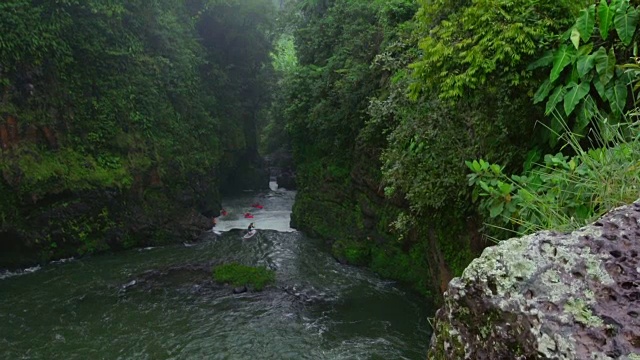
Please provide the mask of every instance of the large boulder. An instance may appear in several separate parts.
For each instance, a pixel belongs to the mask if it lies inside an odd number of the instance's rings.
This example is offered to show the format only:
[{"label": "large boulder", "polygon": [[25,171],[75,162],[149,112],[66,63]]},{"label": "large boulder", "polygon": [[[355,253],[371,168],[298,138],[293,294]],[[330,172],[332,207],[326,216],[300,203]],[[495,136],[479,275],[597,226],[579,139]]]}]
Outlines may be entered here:
[{"label": "large boulder", "polygon": [[278,185],[278,187],[287,189],[288,190],[294,190],[297,188],[296,183],[296,178],[295,173],[291,172],[293,171],[287,171],[289,172],[284,172],[279,175],[276,177],[276,181]]},{"label": "large boulder", "polygon": [[504,241],[495,246],[485,249],[481,257],[471,263],[460,278],[452,279],[444,296],[444,306],[437,311],[429,358],[438,359],[640,359],[640,202],[615,209],[593,224],[570,233],[562,234],[546,231]]}]

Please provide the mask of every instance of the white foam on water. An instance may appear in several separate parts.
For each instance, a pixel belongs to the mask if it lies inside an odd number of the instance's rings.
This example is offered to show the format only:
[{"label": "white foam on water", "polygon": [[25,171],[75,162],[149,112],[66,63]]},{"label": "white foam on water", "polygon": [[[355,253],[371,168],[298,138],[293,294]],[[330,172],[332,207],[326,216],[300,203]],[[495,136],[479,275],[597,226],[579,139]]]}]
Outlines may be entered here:
[{"label": "white foam on water", "polygon": [[[270,191],[260,193],[255,192],[222,200],[222,206],[227,211],[227,215],[218,217],[216,226],[211,230],[214,232],[224,232],[236,229],[247,229],[250,223],[254,223],[257,230],[274,230],[282,232],[295,232],[296,230],[290,227],[290,221],[291,209],[297,192],[279,188],[276,182],[272,181],[269,183]],[[244,213],[250,213],[254,218],[245,218]],[[263,206],[262,210],[251,205],[258,204]]]},{"label": "white foam on water", "polygon": [[41,268],[39,265],[37,266],[28,268],[20,270],[12,271],[8,271],[0,272],[0,280],[16,276],[19,276],[28,274],[33,273],[40,270]]}]

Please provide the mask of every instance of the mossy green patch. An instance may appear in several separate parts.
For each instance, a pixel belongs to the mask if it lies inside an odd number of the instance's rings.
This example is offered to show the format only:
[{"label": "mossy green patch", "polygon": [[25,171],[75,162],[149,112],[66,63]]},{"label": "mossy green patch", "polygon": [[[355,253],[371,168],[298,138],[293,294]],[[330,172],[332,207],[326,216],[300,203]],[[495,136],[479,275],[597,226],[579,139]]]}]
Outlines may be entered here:
[{"label": "mossy green patch", "polygon": [[8,156],[4,156],[0,159],[10,179],[20,179],[16,188],[21,195],[34,195],[41,196],[48,193],[55,193],[63,190],[80,191],[101,188],[128,188],[132,182],[132,177],[125,165],[123,160],[116,156],[103,156],[98,159],[71,148],[65,148],[56,152],[44,151],[36,146],[24,146]]},{"label": "mossy green patch", "polygon": [[217,266],[213,268],[213,277],[217,282],[224,283],[228,283],[234,286],[250,286],[259,291],[264,290],[264,287],[275,282],[275,272],[264,267],[255,267],[247,266],[236,263],[230,263]]},{"label": "mossy green patch", "polygon": [[573,316],[576,321],[588,327],[602,327],[604,324],[603,320],[599,317],[593,314],[587,303],[583,299],[578,299],[570,298],[564,306],[565,312],[569,313]]},{"label": "mossy green patch", "polygon": [[436,340],[435,344],[431,347],[427,355],[427,359],[432,360],[448,360],[447,354],[453,355],[459,358],[464,358],[465,351],[464,345],[460,340],[457,333],[448,322],[442,321],[437,321],[434,328],[438,335],[435,340]]},{"label": "mossy green patch", "polygon": [[343,239],[335,242],[332,247],[332,252],[335,257],[350,264],[354,265],[365,266],[370,263],[370,253],[371,251],[368,244],[351,240]]},{"label": "mossy green patch", "polygon": [[464,270],[475,257],[472,251],[470,242],[471,238],[471,234],[467,233],[462,220],[448,218],[440,220],[434,222],[440,225],[435,227],[438,247],[442,253],[445,260],[446,264],[451,271],[454,277],[461,276]]}]

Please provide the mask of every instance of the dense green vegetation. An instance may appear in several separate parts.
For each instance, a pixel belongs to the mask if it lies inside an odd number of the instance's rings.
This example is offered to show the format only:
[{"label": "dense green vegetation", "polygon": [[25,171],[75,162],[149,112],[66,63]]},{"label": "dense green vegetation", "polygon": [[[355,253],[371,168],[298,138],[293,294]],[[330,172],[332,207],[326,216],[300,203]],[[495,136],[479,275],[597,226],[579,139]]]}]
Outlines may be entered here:
[{"label": "dense green vegetation", "polygon": [[247,266],[236,263],[227,264],[216,266],[213,270],[213,277],[217,282],[230,284],[234,286],[249,286],[258,291],[262,291],[264,287],[275,282],[275,272],[262,267],[255,267]]},{"label": "dense green vegetation", "polygon": [[[619,124],[635,121],[628,112],[635,104],[634,86],[637,75],[635,35],[638,15],[635,3],[624,0],[585,2],[540,0],[402,1],[290,1],[287,22],[298,59],[291,67],[282,67],[270,127],[287,130],[298,168],[299,191],[293,214],[294,225],[328,239],[340,261],[369,266],[384,275],[410,282],[423,293],[450,276],[459,274],[487,243],[482,238],[510,236],[510,231],[525,232],[548,227],[566,228],[564,224],[581,224],[615,205],[637,198],[637,126]],[[583,189],[586,183],[608,188],[596,195]]]},{"label": "dense green vegetation", "polygon": [[546,113],[552,116],[549,132],[551,144],[561,143],[564,152],[544,155],[543,160],[539,161],[540,154],[532,151],[522,174],[507,175],[501,166],[480,160],[467,163],[472,172],[469,176],[469,184],[475,186],[473,199],[478,201],[480,210],[488,214],[488,223],[493,226],[492,234],[500,234],[505,231],[523,234],[542,229],[573,230],[594,220],[612,208],[637,200],[639,196],[640,174],[637,164],[640,156],[636,93],[638,89],[639,71],[635,35],[639,17],[638,9],[627,1],[616,0],[589,5],[581,11],[574,24],[561,38],[555,49],[551,49],[529,68],[551,67],[548,77],[534,95],[534,103],[546,99]]},{"label": "dense green vegetation", "polygon": [[[258,165],[256,122],[269,100],[271,31],[276,9],[269,0],[234,1],[194,0],[182,2],[164,0],[54,1],[11,0],[0,3],[0,139],[1,144],[0,215],[0,249],[18,250],[24,247],[38,249],[42,258],[74,254],[76,248],[89,252],[104,249],[170,241],[185,226],[176,226],[177,222],[192,222],[183,214],[195,215],[184,209],[192,209],[205,215],[219,210],[219,189],[228,183],[241,187],[254,185],[243,181],[226,181],[229,177],[267,182],[254,168]],[[252,176],[236,177],[237,171],[244,171]]]},{"label": "dense green vegetation", "polygon": [[590,221],[611,207],[638,197],[637,94],[639,73],[636,37],[639,16],[636,1],[622,0],[577,2],[569,0],[291,0],[87,1],[67,0],[48,3],[32,0],[11,0],[0,5],[0,68],[0,170],[0,214],[3,255],[35,248],[42,259],[73,253],[169,242],[203,227],[192,219],[218,212],[219,191],[255,186],[250,180],[263,181],[259,155],[288,148],[294,152],[299,190],[291,219],[296,227],[328,240],[337,259],[347,263],[368,266],[383,275],[410,283],[424,295],[443,286],[450,277],[458,274],[487,244],[486,237],[499,238],[546,228],[570,229]]}]

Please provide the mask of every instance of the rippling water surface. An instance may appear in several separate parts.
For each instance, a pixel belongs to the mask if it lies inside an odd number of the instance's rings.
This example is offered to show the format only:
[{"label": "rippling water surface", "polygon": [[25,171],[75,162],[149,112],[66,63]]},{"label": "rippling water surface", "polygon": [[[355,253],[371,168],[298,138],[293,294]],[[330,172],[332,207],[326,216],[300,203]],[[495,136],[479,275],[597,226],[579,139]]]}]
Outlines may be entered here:
[{"label": "rippling water surface", "polygon": [[[142,249],[63,262],[32,269],[0,280],[0,359],[387,359],[425,359],[430,333],[427,317],[433,313],[425,301],[395,283],[381,279],[367,270],[338,264],[320,241],[310,239],[290,228],[288,223],[294,192],[272,191],[260,194],[249,193],[224,202],[228,215],[220,219],[215,229],[223,234],[206,233],[200,242],[160,248]],[[230,289],[211,282],[210,270],[213,265],[231,261],[268,267],[276,271],[276,284],[260,293],[233,294]],[[243,230],[251,220],[256,223],[258,234],[249,240],[242,240]],[[254,218],[248,221],[241,214],[252,211]],[[257,202],[265,207],[259,210],[250,206]]]}]

